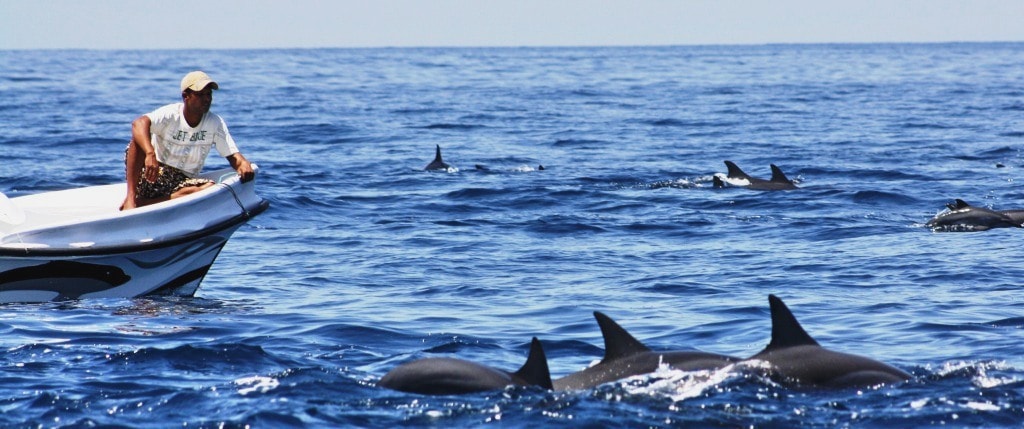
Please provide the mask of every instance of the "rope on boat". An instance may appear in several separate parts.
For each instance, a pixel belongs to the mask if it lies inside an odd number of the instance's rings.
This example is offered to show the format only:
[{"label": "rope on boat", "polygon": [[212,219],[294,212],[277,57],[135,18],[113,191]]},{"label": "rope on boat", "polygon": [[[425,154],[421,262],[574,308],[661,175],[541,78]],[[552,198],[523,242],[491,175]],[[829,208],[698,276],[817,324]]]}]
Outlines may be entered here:
[{"label": "rope on boat", "polygon": [[243,204],[233,188],[231,186],[225,185],[227,189],[231,192],[234,199],[239,206],[242,210],[246,218],[252,218],[250,211],[245,208],[244,204]]}]

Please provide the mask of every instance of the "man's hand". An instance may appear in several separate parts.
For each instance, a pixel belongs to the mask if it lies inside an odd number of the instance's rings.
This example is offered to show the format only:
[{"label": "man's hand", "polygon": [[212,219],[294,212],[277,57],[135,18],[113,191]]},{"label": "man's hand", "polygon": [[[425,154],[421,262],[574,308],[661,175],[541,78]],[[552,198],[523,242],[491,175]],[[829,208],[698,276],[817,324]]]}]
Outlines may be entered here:
[{"label": "man's hand", "polygon": [[155,153],[148,153],[145,157],[144,164],[145,170],[145,179],[151,183],[156,181],[159,175],[159,163],[157,160]]},{"label": "man's hand", "polygon": [[253,180],[255,173],[250,163],[248,161],[241,163],[237,170],[238,174],[243,182],[247,182]]},{"label": "man's hand", "polygon": [[234,168],[241,179],[242,182],[247,182],[253,180],[255,172],[250,162],[240,153],[236,153],[227,158],[230,164]]}]

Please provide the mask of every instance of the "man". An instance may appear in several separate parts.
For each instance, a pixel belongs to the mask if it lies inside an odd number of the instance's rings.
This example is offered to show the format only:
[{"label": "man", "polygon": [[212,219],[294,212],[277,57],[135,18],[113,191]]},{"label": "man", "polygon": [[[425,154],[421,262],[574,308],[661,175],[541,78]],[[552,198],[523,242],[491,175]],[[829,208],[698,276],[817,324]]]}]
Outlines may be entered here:
[{"label": "man", "polygon": [[213,185],[212,181],[197,177],[204,165],[211,148],[216,147],[218,152],[225,157],[244,182],[253,179],[254,173],[251,163],[239,152],[222,118],[209,111],[212,101],[212,92],[220,86],[202,71],[192,71],[181,80],[182,102],[167,105],[137,118],[132,124],[132,139],[127,147],[125,159],[126,167],[127,195],[121,209],[126,210],[188,195]]}]

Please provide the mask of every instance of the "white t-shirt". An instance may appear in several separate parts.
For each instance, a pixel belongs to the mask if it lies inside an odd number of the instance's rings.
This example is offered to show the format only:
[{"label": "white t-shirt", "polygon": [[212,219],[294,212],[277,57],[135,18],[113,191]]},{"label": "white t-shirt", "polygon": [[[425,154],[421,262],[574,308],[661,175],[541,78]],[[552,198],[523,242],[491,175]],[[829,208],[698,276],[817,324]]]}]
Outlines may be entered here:
[{"label": "white t-shirt", "polygon": [[188,126],[183,113],[184,103],[175,103],[161,107],[145,115],[151,120],[151,139],[158,161],[169,166],[179,169],[194,176],[199,174],[212,147],[216,147],[220,155],[227,157],[239,152],[222,118],[211,112],[206,113],[197,127]]}]

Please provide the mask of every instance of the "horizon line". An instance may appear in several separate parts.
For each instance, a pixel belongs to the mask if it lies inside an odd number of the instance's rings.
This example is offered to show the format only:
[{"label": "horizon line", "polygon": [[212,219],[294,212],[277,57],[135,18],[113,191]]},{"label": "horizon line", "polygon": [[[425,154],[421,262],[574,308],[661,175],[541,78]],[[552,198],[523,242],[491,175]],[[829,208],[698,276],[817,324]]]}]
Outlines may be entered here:
[{"label": "horizon line", "polygon": [[0,52],[7,51],[206,51],[229,50],[368,50],[379,49],[383,50],[420,49],[569,49],[592,48],[660,48],[685,47],[752,47],[775,46],[830,46],[853,45],[952,45],[1009,44],[1024,43],[1019,40],[995,40],[985,41],[965,40],[961,41],[951,40],[949,41],[903,41],[843,42],[774,42],[752,43],[705,43],[683,44],[631,44],[613,45],[609,44],[579,45],[410,45],[355,46],[295,46],[261,47],[157,47],[138,48],[118,47],[95,48],[89,47],[0,47]]}]

